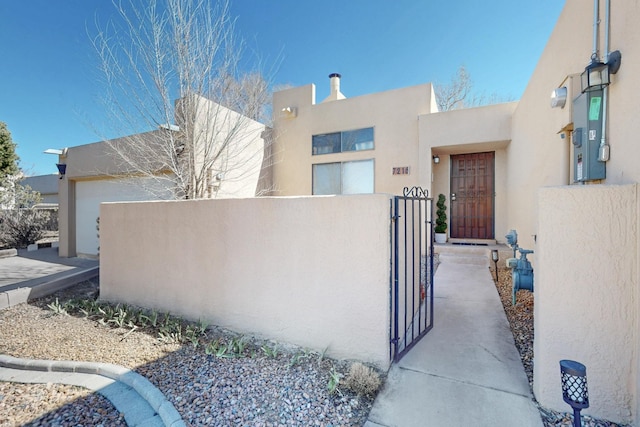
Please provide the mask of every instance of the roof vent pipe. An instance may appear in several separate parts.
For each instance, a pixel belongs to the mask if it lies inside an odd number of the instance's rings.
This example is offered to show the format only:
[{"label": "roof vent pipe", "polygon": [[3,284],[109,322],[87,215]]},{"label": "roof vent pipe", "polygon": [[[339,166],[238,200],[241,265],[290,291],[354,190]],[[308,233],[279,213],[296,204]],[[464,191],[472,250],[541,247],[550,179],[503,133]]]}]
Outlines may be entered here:
[{"label": "roof vent pipe", "polygon": [[339,100],[347,98],[340,92],[340,83],[341,75],[338,73],[333,73],[329,75],[330,81],[330,95],[322,101],[325,102]]}]

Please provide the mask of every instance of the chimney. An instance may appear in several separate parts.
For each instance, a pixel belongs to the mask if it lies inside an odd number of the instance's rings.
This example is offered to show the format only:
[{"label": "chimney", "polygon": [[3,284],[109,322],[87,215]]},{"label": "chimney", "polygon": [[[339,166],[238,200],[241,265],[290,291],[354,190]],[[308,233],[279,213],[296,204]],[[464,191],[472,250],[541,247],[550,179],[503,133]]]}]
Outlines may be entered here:
[{"label": "chimney", "polygon": [[329,75],[330,81],[330,89],[331,91],[329,96],[322,101],[324,102],[333,101],[347,98],[340,92],[340,83],[341,75],[337,73],[333,73]]}]

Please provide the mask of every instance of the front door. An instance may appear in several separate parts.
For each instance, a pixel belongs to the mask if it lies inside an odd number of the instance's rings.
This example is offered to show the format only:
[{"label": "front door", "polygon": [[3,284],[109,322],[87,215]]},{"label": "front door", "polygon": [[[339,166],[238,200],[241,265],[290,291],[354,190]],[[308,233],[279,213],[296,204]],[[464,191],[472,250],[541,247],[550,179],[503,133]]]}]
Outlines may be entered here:
[{"label": "front door", "polygon": [[494,239],[494,166],[495,152],[489,152],[485,153],[476,153],[451,156],[451,168],[450,221],[450,238],[478,239]]}]

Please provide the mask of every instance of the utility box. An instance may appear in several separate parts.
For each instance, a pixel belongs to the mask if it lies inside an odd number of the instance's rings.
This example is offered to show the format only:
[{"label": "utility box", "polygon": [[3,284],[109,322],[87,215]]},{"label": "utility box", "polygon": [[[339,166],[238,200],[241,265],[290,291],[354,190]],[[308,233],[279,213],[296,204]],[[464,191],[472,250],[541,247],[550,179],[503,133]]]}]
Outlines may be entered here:
[{"label": "utility box", "polygon": [[573,100],[573,119],[574,129],[572,133],[572,140],[574,147],[574,178],[575,182],[582,182],[605,179],[606,177],[606,162],[598,160],[599,151],[602,135],[603,107],[603,90],[586,91]]}]

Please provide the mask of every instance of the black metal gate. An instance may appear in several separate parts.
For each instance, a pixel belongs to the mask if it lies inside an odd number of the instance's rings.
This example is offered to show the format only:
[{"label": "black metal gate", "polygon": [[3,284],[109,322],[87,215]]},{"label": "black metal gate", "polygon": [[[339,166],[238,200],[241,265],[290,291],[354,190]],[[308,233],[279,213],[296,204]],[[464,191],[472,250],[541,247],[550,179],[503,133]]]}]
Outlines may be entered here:
[{"label": "black metal gate", "polygon": [[395,196],[391,201],[391,276],[391,318],[390,333],[391,339],[390,358],[397,362],[433,327],[433,215],[432,198],[428,198],[428,191],[418,187],[404,189],[403,196]]}]

